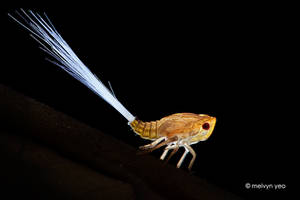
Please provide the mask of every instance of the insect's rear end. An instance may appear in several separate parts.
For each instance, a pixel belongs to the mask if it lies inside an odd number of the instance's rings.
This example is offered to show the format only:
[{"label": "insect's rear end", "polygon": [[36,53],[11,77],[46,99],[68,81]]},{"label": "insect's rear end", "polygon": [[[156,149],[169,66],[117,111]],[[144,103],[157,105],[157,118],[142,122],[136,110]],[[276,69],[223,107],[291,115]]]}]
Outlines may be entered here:
[{"label": "insect's rear end", "polygon": [[158,138],[159,138],[158,131],[158,121],[144,122],[140,120],[136,119],[130,124],[130,125],[135,133],[137,134],[144,139],[154,140]]}]

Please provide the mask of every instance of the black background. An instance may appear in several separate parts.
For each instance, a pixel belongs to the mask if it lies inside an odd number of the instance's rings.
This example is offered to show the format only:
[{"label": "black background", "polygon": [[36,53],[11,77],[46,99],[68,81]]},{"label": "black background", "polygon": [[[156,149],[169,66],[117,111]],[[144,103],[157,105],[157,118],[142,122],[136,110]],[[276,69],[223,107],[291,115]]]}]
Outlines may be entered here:
[{"label": "black background", "polygon": [[[198,154],[193,170],[195,175],[243,197],[254,197],[273,194],[278,195],[288,191],[291,187],[287,173],[290,167],[287,143],[292,133],[286,130],[290,125],[289,105],[285,100],[290,99],[291,81],[291,69],[289,49],[290,42],[287,36],[290,27],[283,18],[280,10],[270,13],[270,9],[247,10],[243,7],[230,10],[213,7],[208,8],[171,6],[129,5],[125,6],[117,4],[85,8],[54,8],[32,9],[41,13],[45,11],[57,29],[79,57],[104,83],[110,81],[117,97],[131,113],[146,121],[156,120],[170,114],[183,112],[202,113],[218,117],[214,133],[207,141],[192,146]],[[135,147],[149,143],[134,134],[128,126],[126,120],[105,102],[72,77],[44,59],[47,55],[38,48],[38,44],[28,36],[28,32],[15,23],[7,16],[7,12],[14,13],[14,7],[1,11],[2,25],[2,58],[0,82],[7,85],[111,135]],[[248,190],[243,186],[247,183],[286,184],[287,188],[283,191],[260,191]],[[180,156],[182,149],[170,162],[175,165]],[[162,149],[152,154],[159,159]],[[187,160],[183,167],[187,168]]]}]

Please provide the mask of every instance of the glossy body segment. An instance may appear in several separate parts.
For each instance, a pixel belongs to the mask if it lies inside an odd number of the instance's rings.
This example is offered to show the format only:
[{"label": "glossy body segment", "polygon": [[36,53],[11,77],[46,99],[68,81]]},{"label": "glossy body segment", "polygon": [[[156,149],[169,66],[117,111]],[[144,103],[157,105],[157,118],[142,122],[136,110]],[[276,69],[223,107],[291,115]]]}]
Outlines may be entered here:
[{"label": "glossy body segment", "polygon": [[141,137],[145,139],[153,140],[159,138],[157,124],[158,126],[158,121],[144,122],[140,120],[136,119],[134,121],[130,123],[130,125],[135,133],[139,135]]}]

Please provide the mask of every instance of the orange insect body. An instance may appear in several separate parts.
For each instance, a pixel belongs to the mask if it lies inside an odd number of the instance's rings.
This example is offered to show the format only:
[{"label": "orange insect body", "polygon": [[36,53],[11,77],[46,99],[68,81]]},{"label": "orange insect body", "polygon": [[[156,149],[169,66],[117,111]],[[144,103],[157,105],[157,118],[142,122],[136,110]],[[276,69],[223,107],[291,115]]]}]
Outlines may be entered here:
[{"label": "orange insect body", "polygon": [[[156,121],[146,122],[136,119],[129,124],[132,128],[134,132],[144,139],[156,140],[150,144],[141,147],[139,148],[143,150],[152,151],[159,148],[164,145],[167,145],[164,152],[161,157],[162,161],[164,159],[170,149],[174,149],[167,160],[169,160],[177,151],[181,147],[185,147],[186,151],[178,163],[176,167],[180,167],[187,153],[189,152],[194,156],[189,166],[190,170],[196,157],[196,154],[190,146],[191,145],[199,142],[200,141],[204,141],[209,138],[213,131],[217,118],[202,114],[184,113],[176,113]],[[166,140],[163,142],[161,141]]]},{"label": "orange insect body", "polygon": [[[137,119],[130,123],[130,125],[135,133],[144,139],[151,139],[149,140],[157,139],[161,137],[167,137],[169,138],[173,136],[177,136],[181,138],[186,138],[194,136],[198,133],[202,125],[206,122],[215,121],[215,118],[207,115],[199,115],[191,113],[176,113],[178,114],[173,114],[156,121],[146,122]],[[210,133],[204,137],[198,137],[199,141],[207,139],[213,131],[213,127],[212,126]],[[214,127],[215,123],[212,123]]]}]

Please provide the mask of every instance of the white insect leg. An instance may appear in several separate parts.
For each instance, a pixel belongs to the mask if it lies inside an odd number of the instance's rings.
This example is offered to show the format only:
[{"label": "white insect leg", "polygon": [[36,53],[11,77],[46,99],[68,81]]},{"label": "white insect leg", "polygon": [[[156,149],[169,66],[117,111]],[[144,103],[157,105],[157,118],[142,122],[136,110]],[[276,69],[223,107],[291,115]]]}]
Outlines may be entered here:
[{"label": "white insect leg", "polygon": [[178,145],[175,145],[172,152],[171,153],[168,157],[165,162],[166,164],[171,158],[171,156],[172,158],[174,154],[178,151],[179,147]]},{"label": "white insect leg", "polygon": [[190,151],[186,148],[185,147],[185,152],[184,153],[177,164],[177,168],[180,168],[186,156],[189,152]]},{"label": "white insect leg", "polygon": [[164,160],[167,154],[170,149],[165,148],[164,152],[163,153],[160,158],[160,160]]},{"label": "white insect leg", "polygon": [[[160,143],[159,144],[160,140],[159,141],[154,141],[153,144],[155,142],[155,146],[149,146],[151,147],[147,146],[147,149],[144,149],[144,146],[143,146],[139,148],[143,151],[138,152],[139,155],[149,153],[155,150],[160,148],[161,147],[165,145],[167,145],[174,142],[178,140],[178,137],[177,136],[170,138],[166,138],[166,140]],[[153,143],[150,144],[151,145]]]},{"label": "white insect leg", "polygon": [[139,147],[140,150],[144,150],[149,149],[155,146],[161,142],[162,141],[166,139],[166,137],[163,137],[159,138],[153,142],[149,144],[142,146]]},{"label": "white insect leg", "polygon": [[168,145],[165,149],[163,153],[160,158],[160,160],[164,160],[166,156],[167,155],[169,150],[176,148],[176,145],[175,145],[172,143]]},{"label": "white insect leg", "polygon": [[188,169],[191,170],[192,167],[196,158],[196,154],[194,150],[187,144],[184,144],[184,148],[185,146],[192,155],[193,156],[191,161],[190,162],[189,167],[188,165]]}]

